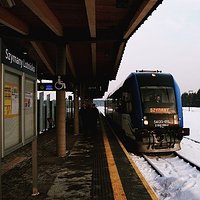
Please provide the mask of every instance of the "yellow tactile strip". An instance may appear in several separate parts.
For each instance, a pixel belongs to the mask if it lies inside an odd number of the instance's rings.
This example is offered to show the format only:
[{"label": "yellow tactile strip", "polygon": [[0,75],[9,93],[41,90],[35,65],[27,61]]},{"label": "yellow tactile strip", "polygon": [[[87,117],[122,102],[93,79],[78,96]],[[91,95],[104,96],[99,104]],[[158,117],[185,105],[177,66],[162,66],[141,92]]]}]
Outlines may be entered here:
[{"label": "yellow tactile strip", "polygon": [[102,125],[103,138],[105,150],[108,164],[108,167],[110,175],[111,182],[113,191],[114,199],[119,200],[125,200],[127,199],[121,181],[116,165],[114,159],[109,142],[104,128]]},{"label": "yellow tactile strip", "polygon": [[[104,126],[102,126],[103,137],[106,154],[106,155],[108,162],[109,171],[112,185],[113,188],[114,198],[118,200],[118,199],[122,199],[123,200],[127,199],[122,185],[118,171],[115,163],[113,155],[111,149],[106,132],[104,128]],[[134,169],[139,178],[149,194],[152,200],[158,200],[158,198],[155,193],[154,191],[148,183],[145,178],[140,171],[135,163],[131,158],[129,154],[121,142],[115,134],[114,135],[117,140],[125,154],[130,163]]]},{"label": "yellow tactile strip", "polygon": [[149,194],[151,196],[152,200],[158,200],[158,198],[155,193],[154,191],[148,183],[140,171],[135,163],[131,158],[129,154],[126,150],[125,148],[119,139],[116,137],[118,141],[118,142],[126,155],[128,159],[135,171],[142,182],[144,186]]}]

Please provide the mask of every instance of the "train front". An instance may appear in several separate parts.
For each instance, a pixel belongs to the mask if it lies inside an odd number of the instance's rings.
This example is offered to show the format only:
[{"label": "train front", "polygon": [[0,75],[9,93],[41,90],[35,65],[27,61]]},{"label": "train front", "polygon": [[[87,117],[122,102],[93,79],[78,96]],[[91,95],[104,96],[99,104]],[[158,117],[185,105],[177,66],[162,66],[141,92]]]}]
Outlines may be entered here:
[{"label": "train front", "polygon": [[178,86],[170,74],[154,73],[141,77],[142,81],[139,81],[140,92],[142,105],[142,129],[138,130],[137,136],[139,137],[139,141],[138,145],[139,151],[146,152],[167,152],[176,151],[180,149],[180,143],[184,135],[189,135],[189,128],[183,128],[183,120],[181,99],[180,92]]}]

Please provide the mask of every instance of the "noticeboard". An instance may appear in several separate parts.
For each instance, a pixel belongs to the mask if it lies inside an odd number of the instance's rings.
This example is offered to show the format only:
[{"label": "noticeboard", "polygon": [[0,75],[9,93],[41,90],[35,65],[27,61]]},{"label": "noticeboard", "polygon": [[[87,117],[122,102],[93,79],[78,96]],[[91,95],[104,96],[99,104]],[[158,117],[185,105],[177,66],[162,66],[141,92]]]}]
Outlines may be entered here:
[{"label": "noticeboard", "polygon": [[1,44],[2,40],[0,38],[0,63],[1,71],[0,69],[1,79],[0,89],[2,92],[0,93],[1,105],[1,109],[0,113],[1,119],[1,125],[0,129],[1,139],[1,158],[13,151],[21,147],[27,143],[32,141],[37,135],[37,129],[36,125],[37,117],[36,109],[37,97],[37,90],[36,86],[37,82],[37,73],[36,64],[26,58],[20,57],[20,55],[4,45]]}]

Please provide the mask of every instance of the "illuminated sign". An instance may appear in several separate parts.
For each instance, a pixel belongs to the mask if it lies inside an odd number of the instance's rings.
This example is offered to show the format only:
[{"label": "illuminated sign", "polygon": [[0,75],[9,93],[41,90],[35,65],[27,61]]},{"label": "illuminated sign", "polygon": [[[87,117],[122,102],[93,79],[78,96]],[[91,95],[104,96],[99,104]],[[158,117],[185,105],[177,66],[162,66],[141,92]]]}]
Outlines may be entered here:
[{"label": "illuminated sign", "polygon": [[37,83],[37,84],[38,91],[65,91],[66,89],[66,83],[63,81],[66,79],[65,76],[64,76],[59,75],[55,77],[53,81],[53,83]]},{"label": "illuminated sign", "polygon": [[170,108],[150,108],[150,113],[170,113]]},{"label": "illuminated sign", "polygon": [[46,91],[53,91],[53,85],[51,84],[46,84]]},{"label": "illuminated sign", "polygon": [[63,87],[64,88],[59,87],[61,88],[55,87],[56,85],[53,83],[37,83],[37,90],[40,91],[54,91],[67,90]]},{"label": "illuminated sign", "polygon": [[38,88],[38,91],[54,91],[55,90],[54,85],[53,83],[39,83],[37,84]]}]

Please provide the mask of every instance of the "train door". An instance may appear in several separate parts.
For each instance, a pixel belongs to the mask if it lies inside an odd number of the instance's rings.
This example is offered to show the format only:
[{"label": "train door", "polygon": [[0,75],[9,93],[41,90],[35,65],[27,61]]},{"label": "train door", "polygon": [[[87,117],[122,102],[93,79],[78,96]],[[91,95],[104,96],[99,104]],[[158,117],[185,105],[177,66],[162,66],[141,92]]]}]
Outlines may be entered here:
[{"label": "train door", "polygon": [[135,139],[133,133],[133,124],[131,118],[131,114],[133,110],[133,107],[131,95],[129,92],[123,92],[122,95],[122,111],[123,109],[122,116],[122,120],[121,124],[122,128],[125,132],[128,137]]}]

